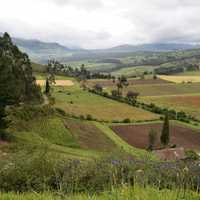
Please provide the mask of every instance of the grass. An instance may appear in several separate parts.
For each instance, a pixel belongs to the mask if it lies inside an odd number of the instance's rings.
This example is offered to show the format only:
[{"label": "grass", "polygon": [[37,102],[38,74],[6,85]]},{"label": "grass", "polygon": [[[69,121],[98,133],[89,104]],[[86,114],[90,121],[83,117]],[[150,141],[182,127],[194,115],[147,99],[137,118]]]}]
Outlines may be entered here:
[{"label": "grass", "polygon": [[137,108],[112,100],[84,91],[77,86],[73,86],[75,87],[67,87],[69,88],[62,87],[58,87],[54,88],[53,95],[56,99],[55,106],[62,109],[66,111],[64,112],[70,113],[77,116],[84,115],[82,116],[90,115],[94,118],[101,120],[111,121],[116,120],[123,120],[127,118],[129,118],[134,121],[142,120],[146,120],[147,119],[151,120],[159,118],[159,116],[143,110],[138,108]]},{"label": "grass", "polygon": [[122,68],[118,70],[112,72],[112,76],[113,75],[117,76],[124,75],[128,77],[133,76],[139,76],[143,74],[145,72],[153,72],[156,67],[152,66],[134,66],[132,67],[128,67]]},{"label": "grass", "polygon": [[176,74],[176,76],[200,76],[200,70],[198,71],[185,71],[181,73]]},{"label": "grass", "polygon": [[197,118],[198,119],[200,119],[200,95],[198,94],[194,94],[190,95],[183,95],[165,96],[154,96],[140,97],[139,99],[141,102],[148,103],[148,104],[153,103],[161,107],[172,109],[174,109],[178,111],[183,111]]},{"label": "grass", "polygon": [[[46,80],[47,76],[47,73],[38,72],[34,72],[34,76],[35,76],[37,80]],[[55,79],[58,80],[75,80],[73,78],[65,76],[57,75],[55,75]]]},{"label": "grass", "polygon": [[[84,159],[96,158],[102,155],[104,151],[111,151],[115,146],[113,142],[108,138],[90,122],[86,122],[87,124],[81,121],[73,120],[75,119],[62,118],[58,116],[52,116],[50,117],[41,117],[27,122],[21,121],[16,124],[9,129],[13,134],[15,139],[14,142],[20,151],[27,148],[31,147],[37,147],[38,150],[41,146],[46,146],[48,150],[52,152],[61,154],[63,157],[68,158]],[[97,138],[99,143],[97,146],[92,145],[88,145],[88,141],[94,144]],[[76,124],[76,127],[68,127],[68,126]],[[77,137],[80,133],[81,137]]]},{"label": "grass", "polygon": [[144,188],[140,186],[130,187],[124,186],[118,189],[114,189],[110,192],[104,192],[100,194],[86,194],[86,193],[74,195],[67,196],[63,195],[56,195],[52,193],[26,193],[22,194],[8,193],[0,193],[1,200],[62,200],[60,199],[67,200],[135,200],[182,200],[180,199],[189,200],[199,200],[200,198],[198,193],[189,191],[173,190],[160,190],[156,188],[150,187],[148,186]]}]

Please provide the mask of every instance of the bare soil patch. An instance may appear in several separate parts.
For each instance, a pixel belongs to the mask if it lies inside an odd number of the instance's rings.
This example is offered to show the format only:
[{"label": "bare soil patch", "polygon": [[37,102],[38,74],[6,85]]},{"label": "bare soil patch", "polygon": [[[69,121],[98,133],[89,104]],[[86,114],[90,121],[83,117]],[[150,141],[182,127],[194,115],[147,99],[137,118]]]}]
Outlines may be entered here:
[{"label": "bare soil patch", "polygon": [[[148,134],[151,128],[158,132],[157,137],[156,148],[158,148],[161,146],[160,143],[160,135],[162,128],[162,124],[146,124],[144,125],[128,125],[114,126],[110,127],[115,131],[115,133],[131,145],[138,148],[145,149],[148,147]],[[170,125],[170,144],[176,144],[178,148],[179,147],[183,147],[186,149],[200,150],[200,132],[184,127],[177,125]]]},{"label": "bare soil patch", "polygon": [[[58,86],[73,86],[74,85],[73,81],[69,80],[56,80],[56,83],[53,85]],[[37,80],[36,83],[41,86],[44,86],[46,81],[44,80]]]}]

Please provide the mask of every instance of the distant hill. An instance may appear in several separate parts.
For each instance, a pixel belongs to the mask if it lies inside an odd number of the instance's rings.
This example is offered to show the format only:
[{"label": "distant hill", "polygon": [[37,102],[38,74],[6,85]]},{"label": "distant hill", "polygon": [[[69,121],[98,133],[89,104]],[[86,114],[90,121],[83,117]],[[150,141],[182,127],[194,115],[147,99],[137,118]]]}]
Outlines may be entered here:
[{"label": "distant hill", "polygon": [[200,48],[200,45],[183,44],[173,43],[154,43],[150,44],[146,44],[136,45],[131,45],[127,44],[118,46],[108,49],[106,49],[106,51],[115,52],[129,52],[148,51],[152,52],[157,51],[155,52],[166,51],[172,51],[183,50],[187,50],[191,49]]},{"label": "distant hill", "polygon": [[64,46],[57,43],[50,43],[44,42],[37,40],[28,40],[16,38],[12,38],[14,43],[19,47],[22,51],[27,53],[33,61],[42,63],[46,63],[46,61],[50,58],[64,57],[65,55],[67,58],[67,54],[68,54],[75,50],[73,50],[69,48]]},{"label": "distant hill", "polygon": [[180,51],[200,48],[200,45],[183,44],[173,43],[155,43],[149,44],[133,45],[127,44],[105,49],[95,49],[91,50],[81,49],[77,49],[69,48],[58,43],[50,43],[37,40],[28,40],[26,39],[13,37],[12,39],[15,44],[20,48],[20,50],[27,53],[33,62],[44,64],[46,64],[48,60],[54,58],[61,62],[78,61],[82,60],[99,59],[121,58],[124,57],[131,56],[135,53],[139,52],[143,53],[148,52],[146,53],[153,52],[161,52]]}]

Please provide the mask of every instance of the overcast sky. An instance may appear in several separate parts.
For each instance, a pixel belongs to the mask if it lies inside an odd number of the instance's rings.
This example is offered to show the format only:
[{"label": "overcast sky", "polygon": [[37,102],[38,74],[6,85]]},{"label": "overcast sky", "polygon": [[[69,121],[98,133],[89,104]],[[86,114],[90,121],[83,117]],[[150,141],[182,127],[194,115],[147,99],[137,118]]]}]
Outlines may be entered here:
[{"label": "overcast sky", "polygon": [[7,32],[16,37],[21,37],[29,39],[38,39],[49,42],[57,42],[69,46],[78,46],[84,48],[105,48],[123,44],[133,44],[157,42],[195,43],[200,43],[200,0],[0,0],[0,32]]}]

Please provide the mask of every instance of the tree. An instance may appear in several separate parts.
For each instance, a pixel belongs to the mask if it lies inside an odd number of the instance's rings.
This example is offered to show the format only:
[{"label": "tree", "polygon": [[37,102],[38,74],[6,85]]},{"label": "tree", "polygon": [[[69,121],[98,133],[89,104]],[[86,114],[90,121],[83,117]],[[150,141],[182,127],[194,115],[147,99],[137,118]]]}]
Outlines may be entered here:
[{"label": "tree", "polygon": [[126,96],[128,100],[132,101],[136,101],[137,98],[139,94],[138,92],[128,91],[127,95]]},{"label": "tree", "polygon": [[100,84],[96,84],[94,87],[95,91],[100,92],[104,91],[103,90],[102,86]]},{"label": "tree", "polygon": [[164,121],[161,135],[160,140],[162,145],[163,144],[165,146],[169,144],[170,139],[169,130],[169,121],[168,114],[166,114],[165,117]]},{"label": "tree", "polygon": [[50,92],[50,85],[48,77],[46,80],[45,90],[45,94],[49,94]]},{"label": "tree", "polygon": [[148,150],[152,151],[156,142],[157,136],[157,132],[153,129],[152,128],[149,132],[148,138],[149,142]]}]

